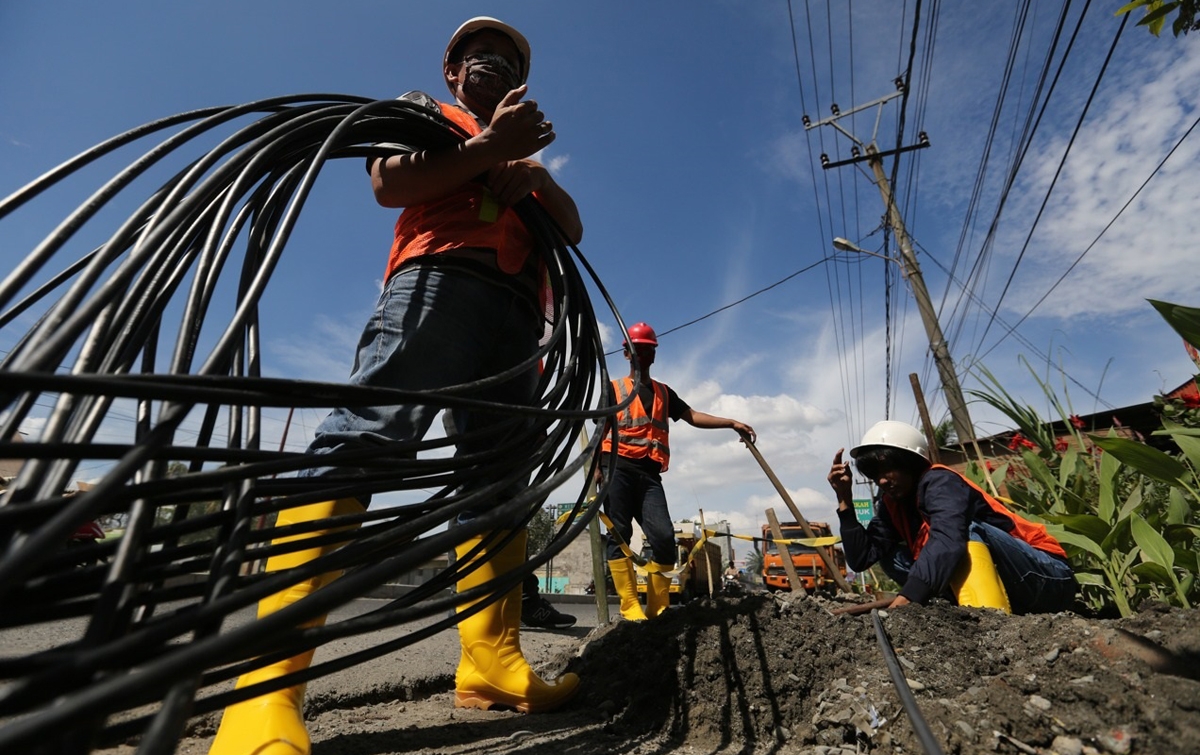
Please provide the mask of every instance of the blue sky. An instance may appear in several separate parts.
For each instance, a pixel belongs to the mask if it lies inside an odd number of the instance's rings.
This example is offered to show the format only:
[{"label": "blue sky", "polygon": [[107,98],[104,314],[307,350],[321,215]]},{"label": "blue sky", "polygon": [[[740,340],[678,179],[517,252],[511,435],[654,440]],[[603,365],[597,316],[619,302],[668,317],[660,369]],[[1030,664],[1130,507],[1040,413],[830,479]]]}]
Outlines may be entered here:
[{"label": "blue sky", "polygon": [[[883,252],[882,203],[862,164],[822,172],[816,156],[847,157],[848,143],[827,127],[805,132],[800,116],[815,120],[889,94],[907,63],[914,3],[870,1],[807,4],[782,0],[751,2],[228,2],[22,1],[0,7],[0,195],[7,195],[54,165],[116,133],[176,112],[297,93],[342,93],[384,99],[415,88],[446,96],[439,69],[446,39],[461,20],[495,14],[525,32],[533,47],[530,93],[554,123],[559,138],[541,157],[578,203],[585,229],[581,250],[597,270],[626,322],[649,321],[662,334],[809,268],[763,294],[662,338],[654,373],[698,409],[747,421],[759,431],[759,448],[809,519],[832,519],[834,500],[824,480],[831,456],[883,416],[916,421],[907,375],[918,372],[937,418],[945,416],[921,323],[905,287],[892,289],[892,396],[887,410],[883,259],[832,254],[831,239],[840,235],[871,251]],[[1019,9],[1010,3],[942,3],[932,48],[923,22],[906,119],[906,145],[923,129],[933,145],[901,160],[896,190],[966,389],[978,388],[978,364],[999,377],[1010,392],[1040,407],[1043,394],[1020,361],[1023,355],[1083,413],[1145,401],[1195,372],[1178,340],[1144,301],[1147,297],[1200,305],[1196,247],[1200,231],[1200,135],[1189,136],[1119,219],[1117,213],[1197,118],[1195,81],[1200,81],[1200,38],[1156,38],[1130,24],[1122,36],[1059,175],[1055,174],[1119,25],[1114,4],[1093,4],[1028,148],[990,242],[985,243],[1059,13],[1058,4],[1037,3],[1025,21],[986,162],[982,161]],[[264,370],[273,375],[340,381],[348,373],[353,344],[378,292],[395,213],[375,206],[359,160],[327,168],[272,282],[264,320]],[[769,482],[732,433],[675,426],[672,469],[664,479],[675,518],[729,519],[735,532],[756,531],[766,506],[785,511]],[[0,222],[0,264],[8,271],[97,184],[137,156],[125,152]],[[299,411],[288,434],[289,447],[302,448],[320,414]],[[879,145],[894,147],[898,98],[880,114]],[[839,123],[868,142],[876,121],[872,110]],[[1007,428],[977,403],[970,408],[981,435]],[[620,345],[611,314],[598,313],[612,348]],[[1021,336],[998,340],[1007,328],[987,324],[994,311]],[[20,324],[0,330],[0,349],[12,348]],[[267,446],[282,435],[283,421],[270,419]],[[970,298],[944,271],[973,284]],[[66,254],[87,251],[86,234]]]}]

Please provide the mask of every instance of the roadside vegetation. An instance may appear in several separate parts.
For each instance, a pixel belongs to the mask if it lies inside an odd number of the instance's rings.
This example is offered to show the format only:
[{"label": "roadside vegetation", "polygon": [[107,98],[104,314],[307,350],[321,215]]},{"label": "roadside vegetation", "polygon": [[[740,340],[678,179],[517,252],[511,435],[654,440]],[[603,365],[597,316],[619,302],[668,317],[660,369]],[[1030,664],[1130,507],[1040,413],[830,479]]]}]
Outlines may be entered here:
[{"label": "roadside vegetation", "polygon": [[[991,375],[983,374],[990,387],[972,394],[1013,420],[1016,431],[1009,447],[1016,453],[1004,462],[968,465],[967,473],[981,485],[992,484],[1020,511],[1045,525],[1067,550],[1082,587],[1082,598],[1089,608],[1103,614],[1130,616],[1148,599],[1184,608],[1200,604],[1200,406],[1200,402],[1155,398],[1162,426],[1152,435],[1169,439],[1166,452],[1117,427],[1102,435],[1088,433],[1070,406],[1046,381],[1034,375],[1058,421],[1042,418],[1036,409],[1013,398]],[[1164,319],[1191,345],[1200,349],[1200,310],[1151,300]]]}]

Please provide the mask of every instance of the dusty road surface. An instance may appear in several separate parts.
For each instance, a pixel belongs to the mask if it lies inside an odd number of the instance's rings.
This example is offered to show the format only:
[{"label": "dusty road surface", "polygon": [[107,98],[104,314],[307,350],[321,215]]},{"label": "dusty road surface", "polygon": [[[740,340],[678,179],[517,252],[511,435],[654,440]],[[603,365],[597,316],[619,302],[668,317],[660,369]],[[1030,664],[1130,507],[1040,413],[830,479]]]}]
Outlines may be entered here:
[{"label": "dusty road surface", "polygon": [[[759,595],[697,600],[648,623],[615,622],[595,628],[594,606],[573,606],[582,624],[571,632],[522,630],[522,643],[532,663],[551,677],[568,669],[583,677],[579,695],[561,711],[538,715],[457,710],[452,707],[453,666],[457,661],[456,635],[450,631],[378,661],[311,684],[307,710],[315,755],[351,755],[516,753],[741,754],[775,753],[870,754],[923,753],[880,652],[871,614],[834,616],[829,611],[844,604],[812,598],[793,602]],[[935,741],[948,753],[1200,753],[1200,611],[1151,607],[1128,619],[1097,619],[1071,613],[1022,617],[939,604],[907,607],[881,615],[907,683]],[[185,755],[206,754],[216,717],[196,718],[176,750]],[[133,754],[136,742],[95,752]]]}]

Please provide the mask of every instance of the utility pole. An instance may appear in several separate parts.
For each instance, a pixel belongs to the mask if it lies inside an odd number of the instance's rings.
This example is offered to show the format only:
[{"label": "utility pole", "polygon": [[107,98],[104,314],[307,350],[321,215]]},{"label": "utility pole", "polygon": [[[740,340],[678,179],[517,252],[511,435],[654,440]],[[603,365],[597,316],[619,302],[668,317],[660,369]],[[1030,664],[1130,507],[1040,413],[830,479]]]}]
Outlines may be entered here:
[{"label": "utility pole", "polygon": [[[852,141],[851,158],[831,163],[825,153],[820,156],[824,170],[863,161],[867,162],[872,171],[886,209],[886,217],[900,249],[900,263],[905,277],[909,282],[927,335],[959,444],[974,440],[973,428],[944,335],[941,329],[901,214],[896,204],[883,165],[884,157],[927,147],[930,143],[925,133],[921,131],[917,144],[880,152],[876,144],[874,132],[869,143],[864,143],[836,122],[841,118],[872,107],[880,108],[874,124],[877,134],[883,104],[903,93],[903,81],[896,79],[897,92],[842,113],[835,104],[832,108],[833,117],[814,123],[806,115],[803,119],[806,130],[829,124]],[[834,246],[847,251],[865,251],[843,239],[835,239]]]}]

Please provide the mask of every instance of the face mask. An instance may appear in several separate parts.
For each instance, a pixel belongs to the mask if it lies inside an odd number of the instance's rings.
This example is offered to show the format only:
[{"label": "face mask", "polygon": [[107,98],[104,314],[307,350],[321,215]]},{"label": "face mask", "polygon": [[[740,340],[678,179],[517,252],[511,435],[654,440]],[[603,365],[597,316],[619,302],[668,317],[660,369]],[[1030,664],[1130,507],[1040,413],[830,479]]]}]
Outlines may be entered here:
[{"label": "face mask", "polygon": [[519,76],[511,64],[501,55],[482,53],[475,53],[463,59],[462,87],[465,94],[482,105],[494,108],[509,91],[519,86]]}]

